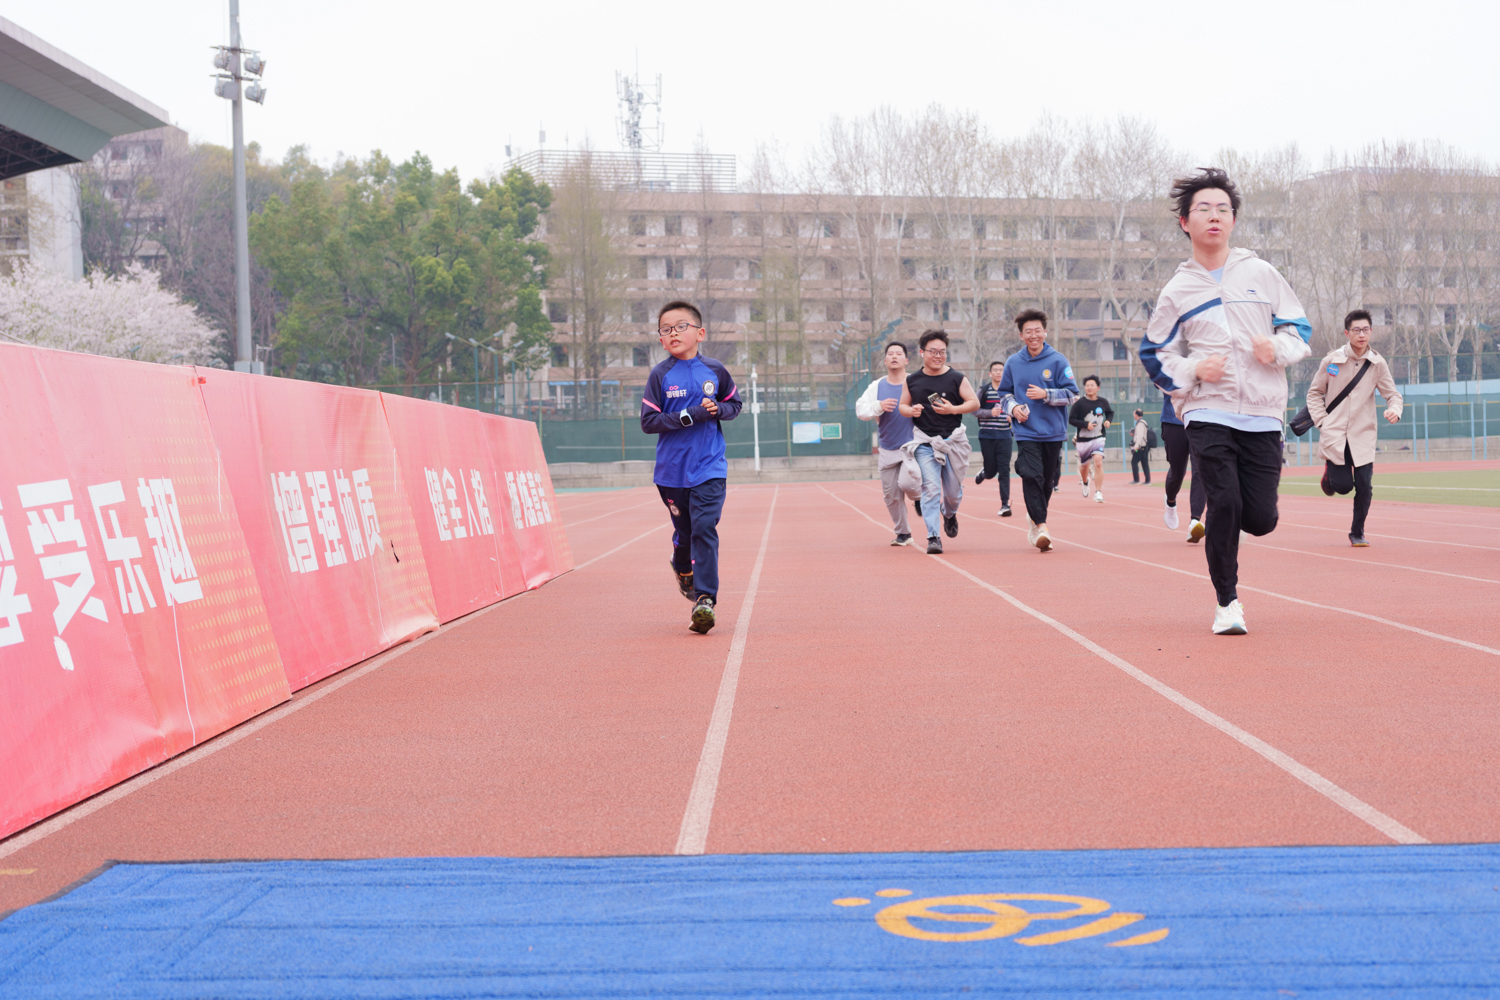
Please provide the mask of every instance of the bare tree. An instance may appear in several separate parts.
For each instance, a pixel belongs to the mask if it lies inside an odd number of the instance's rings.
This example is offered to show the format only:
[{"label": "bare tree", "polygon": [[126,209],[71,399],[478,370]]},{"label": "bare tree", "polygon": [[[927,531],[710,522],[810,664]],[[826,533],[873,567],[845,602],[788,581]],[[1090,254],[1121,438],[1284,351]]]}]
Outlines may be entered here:
[{"label": "bare tree", "polygon": [[628,233],[628,223],[620,211],[618,190],[628,179],[616,176],[585,147],[576,156],[570,157],[559,181],[547,219],[549,241],[553,247],[554,279],[551,301],[564,303],[567,311],[567,327],[571,343],[575,398],[588,415],[599,415],[601,380],[611,337],[618,333],[625,279],[624,259],[619,247]]}]

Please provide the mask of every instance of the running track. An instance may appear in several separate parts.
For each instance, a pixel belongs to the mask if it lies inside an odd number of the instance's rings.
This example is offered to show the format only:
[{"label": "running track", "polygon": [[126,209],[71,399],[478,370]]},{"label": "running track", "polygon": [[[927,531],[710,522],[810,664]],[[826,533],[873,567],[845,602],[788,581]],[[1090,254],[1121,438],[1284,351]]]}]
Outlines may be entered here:
[{"label": "running track", "polygon": [[1240,550],[1249,636],[1211,636],[1212,598],[1200,549],[1161,526],[1159,493],[1114,485],[1104,506],[1082,500],[1067,476],[1050,520],[1059,548],[1046,556],[1025,547],[1023,517],[999,520],[993,485],[969,489],[959,535],[939,558],[887,545],[891,534],[875,482],[731,487],[724,520],[720,626],[706,638],[692,634],[667,569],[667,519],[652,489],[570,495],[559,500],[579,569],[543,588],[483,611],[299,693],[294,701],[184,756],[0,844],[0,912],[42,900],[110,860],[610,855],[686,852],[852,852],[1500,841],[1500,728],[1494,724],[1500,686],[1500,510],[1375,502],[1366,551],[1347,547],[1348,499],[1283,498],[1281,527]]}]

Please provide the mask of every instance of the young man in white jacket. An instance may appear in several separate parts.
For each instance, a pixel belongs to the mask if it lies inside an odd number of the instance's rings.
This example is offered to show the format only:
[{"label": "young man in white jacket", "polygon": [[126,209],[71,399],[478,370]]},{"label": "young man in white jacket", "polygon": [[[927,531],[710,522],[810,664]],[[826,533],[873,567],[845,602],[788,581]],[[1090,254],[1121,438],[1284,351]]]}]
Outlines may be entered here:
[{"label": "young man in white jacket", "polygon": [[1214,634],[1243,634],[1248,630],[1237,592],[1237,555],[1241,529],[1258,537],[1272,532],[1278,522],[1277,495],[1282,462],[1282,423],[1288,394],[1285,367],[1309,356],[1311,328],[1302,306],[1281,273],[1246,249],[1229,247],[1241,197],[1224,170],[1208,168],[1174,182],[1171,192],[1183,232],[1192,240],[1192,258],[1180,265],[1161,293],[1141,343],[1140,359],[1152,381],[1169,395],[1186,428],[1195,476],[1203,476],[1207,499],[1206,558],[1217,601],[1213,627]]},{"label": "young man in white jacket", "polygon": [[884,357],[887,375],[871,382],[855,404],[855,415],[863,421],[878,420],[878,467],[881,474],[883,496],[896,532],[892,546],[908,546],[911,538],[906,509],[906,499],[917,500],[921,489],[921,478],[914,461],[904,462],[902,448],[913,438],[913,420],[897,411],[906,381],[908,360],[906,346],[900,342],[892,342],[885,348]]}]

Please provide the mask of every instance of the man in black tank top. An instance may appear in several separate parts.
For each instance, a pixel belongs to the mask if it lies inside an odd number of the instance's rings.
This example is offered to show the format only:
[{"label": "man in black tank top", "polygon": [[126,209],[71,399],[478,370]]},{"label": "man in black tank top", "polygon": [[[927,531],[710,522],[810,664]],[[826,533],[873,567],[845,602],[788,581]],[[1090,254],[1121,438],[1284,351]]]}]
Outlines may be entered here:
[{"label": "man in black tank top", "polygon": [[942,330],[928,330],[920,338],[922,369],[908,376],[899,407],[901,414],[912,418],[914,427],[914,456],[922,472],[922,514],[927,527],[929,554],[940,554],[943,549],[938,527],[951,538],[958,534],[957,511],[963,495],[963,479],[967,474],[970,446],[962,422],[962,414],[979,409],[978,399],[967,378],[947,365],[948,337]]}]

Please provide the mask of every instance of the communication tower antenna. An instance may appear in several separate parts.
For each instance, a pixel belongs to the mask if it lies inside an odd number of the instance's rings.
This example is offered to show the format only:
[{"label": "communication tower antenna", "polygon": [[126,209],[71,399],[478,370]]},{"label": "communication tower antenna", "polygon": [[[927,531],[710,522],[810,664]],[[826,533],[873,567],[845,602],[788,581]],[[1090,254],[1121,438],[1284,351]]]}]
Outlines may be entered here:
[{"label": "communication tower antenna", "polygon": [[[654,90],[649,97],[641,84],[638,66],[635,75],[631,76],[617,71],[617,92],[620,105],[620,114],[617,124],[619,139],[626,148],[638,157],[644,151],[659,152],[662,145],[663,129],[660,117],[661,95],[661,74],[656,75]],[[643,124],[644,113],[647,108],[655,110],[650,124]]]}]

